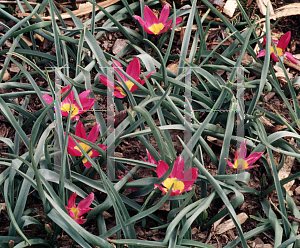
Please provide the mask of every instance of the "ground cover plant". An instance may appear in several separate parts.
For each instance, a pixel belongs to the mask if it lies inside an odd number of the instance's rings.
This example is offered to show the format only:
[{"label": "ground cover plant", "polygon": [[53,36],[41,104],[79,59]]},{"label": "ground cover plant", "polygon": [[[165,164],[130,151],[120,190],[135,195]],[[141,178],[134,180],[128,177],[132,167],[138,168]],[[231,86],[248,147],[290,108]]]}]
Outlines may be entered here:
[{"label": "ground cover plant", "polygon": [[[0,247],[183,247],[300,247],[300,235],[298,229],[300,221],[299,186],[300,139],[299,76],[285,66],[290,62],[297,70],[299,62],[290,49],[292,32],[286,29],[278,39],[271,39],[279,21],[270,20],[270,5],[266,6],[265,31],[259,33],[259,16],[248,16],[243,4],[237,0],[239,14],[235,21],[230,21],[209,1],[172,2],[158,1],[116,1],[108,7],[105,2],[88,1],[91,10],[82,17],[80,11],[71,11],[77,1],[64,4],[49,0],[38,1],[35,5],[25,0],[16,2],[14,6],[0,4],[2,34],[1,38],[0,107],[1,120],[0,153]],[[280,102],[279,108],[267,103],[274,95]],[[13,13],[18,8],[19,16]]]}]

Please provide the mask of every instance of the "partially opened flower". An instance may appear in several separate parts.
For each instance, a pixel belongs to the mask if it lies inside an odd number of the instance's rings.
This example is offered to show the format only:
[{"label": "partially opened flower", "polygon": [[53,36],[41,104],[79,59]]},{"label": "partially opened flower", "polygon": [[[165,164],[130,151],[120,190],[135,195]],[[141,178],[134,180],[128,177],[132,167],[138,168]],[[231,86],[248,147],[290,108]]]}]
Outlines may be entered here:
[{"label": "partially opened flower", "polygon": [[[276,45],[275,48],[279,57],[283,56],[285,57],[293,63],[296,64],[300,63],[294,58],[292,54],[288,52],[284,52],[287,46],[290,41],[291,37],[291,33],[289,30],[279,41],[275,40],[273,40],[274,44]],[[279,62],[279,60],[275,53],[274,47],[271,44],[271,48],[270,51],[272,59],[276,62]],[[266,50],[263,50],[258,53],[257,58],[265,56],[266,52]],[[264,43],[266,46],[266,36],[264,36]]]},{"label": "partially opened flower", "polygon": [[[161,12],[159,19],[158,20],[154,13],[147,5],[145,5],[144,10],[144,21],[140,16],[134,15],[133,16],[134,18],[139,21],[139,22],[143,27],[146,32],[150,34],[154,34],[157,35],[166,32],[170,26],[172,27],[173,23],[172,25],[173,20],[169,20],[167,23],[167,20],[169,16],[169,6],[170,5],[166,4],[165,5]],[[182,17],[178,17],[177,19],[176,17],[176,25],[177,25],[182,21]]]},{"label": "partially opened flower", "polygon": [[246,158],[247,153],[246,142],[245,140],[242,144],[241,142],[239,149],[236,152],[234,162],[234,164],[233,164],[229,161],[226,159],[229,166],[235,169],[240,170],[250,169],[254,167],[259,167],[259,165],[256,165],[248,166],[255,162],[262,156],[263,152],[259,152],[253,153]]},{"label": "partially opened flower", "polygon": [[[86,133],[83,125],[81,121],[79,121],[76,127],[75,131],[75,135],[86,140],[91,141],[89,142],[95,143],[97,139],[99,134],[100,124],[95,125],[90,132],[88,136],[89,137],[86,137]],[[83,155],[80,149],[76,144],[72,138],[73,137],[69,136],[67,150],[70,155],[75,156],[81,156]],[[80,141],[76,140],[79,144],[79,145],[86,153],[90,148],[90,146]],[[100,155],[99,152],[94,149],[93,149],[87,154],[92,158]],[[88,162],[87,158],[83,158],[82,162],[86,168],[89,168],[93,166]],[[101,144],[99,145],[98,145],[102,150],[106,150],[107,146]]]},{"label": "partially opened flower", "polygon": [[[141,68],[139,59],[138,58],[134,58],[129,64],[125,72],[129,75],[135,80],[142,85],[145,83],[145,80],[141,80],[139,77],[141,72]],[[104,76],[100,74],[100,81],[108,87],[114,89],[114,96],[118,97],[119,98],[123,98],[127,95],[126,94],[122,88],[116,85]],[[132,92],[139,88],[124,75],[122,74],[118,68],[122,68],[123,69],[121,64],[117,61],[113,60],[117,66],[113,65],[114,70],[121,76],[131,93]],[[146,78],[148,79],[153,72],[151,72]],[[121,80],[117,80],[120,82],[121,86],[122,84]]]},{"label": "partially opened flower", "polygon": [[[193,188],[191,187],[197,179],[198,173],[196,168],[191,168],[187,170],[183,173],[184,167],[184,161],[183,159],[180,155],[175,161],[173,169],[168,178],[164,181],[162,183],[163,186],[155,184],[156,187],[159,187],[160,190],[166,193],[170,190],[171,186],[173,185],[172,191],[170,195],[172,196],[176,196],[186,191],[189,191]],[[169,168],[168,164],[163,161],[159,160],[157,167],[157,170],[156,170],[158,178],[161,178],[166,172]]]},{"label": "partially opened flower", "polygon": [[[61,110],[62,116],[68,116],[71,107],[71,119],[75,118],[76,120],[80,119],[78,115],[83,113],[92,108],[93,105],[96,100],[94,99],[88,98],[88,96],[91,91],[90,89],[79,94],[79,99],[82,106],[82,108],[79,106],[74,97],[73,91],[70,91],[70,92],[61,103]],[[43,99],[49,104],[50,104],[54,101],[52,97],[51,96],[47,94],[43,94]],[[69,91],[71,87],[69,85],[64,87],[63,87],[61,91],[61,95],[63,95]]]},{"label": "partially opened flower", "polygon": [[66,206],[66,208],[71,218],[75,220],[78,224],[84,224],[86,221],[86,219],[83,219],[83,215],[91,210],[92,208],[89,207],[93,201],[94,199],[94,194],[92,193],[90,194],[84,199],[79,202],[78,206],[75,205],[75,200],[77,196],[77,194],[75,191],[70,197],[68,202],[68,206]]}]

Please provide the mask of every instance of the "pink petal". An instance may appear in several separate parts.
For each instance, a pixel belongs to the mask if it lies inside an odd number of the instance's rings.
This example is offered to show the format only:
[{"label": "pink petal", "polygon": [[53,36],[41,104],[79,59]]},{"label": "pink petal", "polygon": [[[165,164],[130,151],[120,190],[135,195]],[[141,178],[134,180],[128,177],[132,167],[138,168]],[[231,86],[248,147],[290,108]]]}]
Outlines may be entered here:
[{"label": "pink petal", "polygon": [[166,172],[169,168],[168,164],[165,162],[161,160],[158,163],[156,171],[157,173],[158,178],[161,178]]},{"label": "pink petal", "polygon": [[237,168],[233,165],[235,164],[232,164],[229,160],[225,158],[227,162],[228,165],[234,169],[235,169]]},{"label": "pink petal", "polygon": [[43,94],[43,99],[49,104],[51,104],[53,102],[53,98],[49,95],[47,94]]},{"label": "pink petal", "polygon": [[67,150],[68,154],[72,155],[73,156],[81,156],[82,155],[81,151],[78,150],[74,148],[76,145],[75,143],[75,146],[69,146],[68,144]]},{"label": "pink petal", "polygon": [[273,59],[275,62],[279,62],[279,60],[275,53],[271,53],[272,60]]},{"label": "pink petal", "polygon": [[297,65],[298,64],[299,64],[298,60],[294,58],[294,57],[291,53],[287,52],[286,53],[285,51],[284,56],[293,63]]},{"label": "pink petal", "polygon": [[147,153],[148,161],[153,164],[157,164],[157,162],[147,149],[146,148]]},{"label": "pink petal", "polygon": [[172,171],[170,175],[170,178],[176,178],[180,179],[182,177],[184,168],[184,160],[182,156],[179,156],[175,161],[175,163]]},{"label": "pink petal", "polygon": [[139,59],[137,57],[133,59],[129,64],[126,70],[126,73],[136,80],[138,80],[140,75],[141,68]]},{"label": "pink petal", "polygon": [[169,190],[160,185],[156,184],[154,185],[157,186],[162,192],[167,193],[168,191]]},{"label": "pink petal", "polygon": [[83,224],[88,220],[84,219],[83,218],[82,216],[81,218],[80,218],[76,220],[75,221],[79,224]]},{"label": "pink petal", "polygon": [[[123,75],[119,69],[122,69],[123,71],[123,68],[121,64],[119,64],[121,63],[115,60],[112,61],[116,64],[113,64],[113,67],[118,74],[120,74],[121,77],[125,82],[129,80]],[[117,78],[118,77],[120,76],[116,74]],[[121,82],[120,79],[119,81]]]},{"label": "pink petal", "polygon": [[196,168],[191,168],[187,170],[183,173],[183,178],[182,176],[181,180],[184,184],[185,187],[189,187],[196,181],[198,174],[198,172]]},{"label": "pink petal", "polygon": [[121,93],[119,90],[115,90],[117,91],[114,91],[114,96],[118,98],[123,98],[127,96],[122,94]]},{"label": "pink petal", "polygon": [[158,21],[160,23],[165,24],[169,16],[169,5],[167,4],[166,3],[162,10]]},{"label": "pink petal", "polygon": [[[70,92],[62,102],[62,104],[71,104],[69,103],[73,104],[74,102],[74,95],[72,89]],[[65,94],[67,94],[67,93],[70,89],[71,88],[69,84],[68,86],[64,87],[61,91],[62,98]]]},{"label": "pink petal", "polygon": [[90,132],[87,138],[87,140],[93,143],[95,143],[95,142],[97,139],[99,135],[100,125],[101,124],[98,124],[94,126]]},{"label": "pink petal", "polygon": [[151,9],[146,5],[145,4],[144,11],[144,18],[147,26],[149,27],[156,23],[158,23],[158,19],[157,18]]},{"label": "pink petal", "polygon": [[[173,21],[172,19],[170,20],[165,24],[163,29],[159,32],[159,34],[167,32],[167,31],[171,25],[171,29],[173,26]],[[175,26],[179,24],[182,20],[182,19],[183,18],[180,17],[176,18],[176,21]]]},{"label": "pink petal", "polygon": [[182,191],[180,190],[172,190],[171,194],[169,195],[172,196],[176,196],[184,192],[182,189]]},{"label": "pink petal", "polygon": [[261,165],[251,165],[253,166],[249,166],[246,168],[244,169],[250,169],[255,167],[259,167]]},{"label": "pink petal", "polygon": [[85,130],[82,122],[80,121],[79,121],[76,127],[75,131],[75,135],[84,139],[87,139]]},{"label": "pink petal", "polygon": [[132,16],[137,20],[139,21],[139,22],[147,33],[151,34],[155,34],[151,31],[150,31],[147,25],[142,18],[136,15]]},{"label": "pink petal", "polygon": [[75,191],[70,197],[68,201],[68,207],[70,208],[75,207],[75,200],[77,196],[77,194]]},{"label": "pink petal", "polygon": [[92,164],[88,161],[82,164],[86,167],[84,168],[91,168],[92,166]]},{"label": "pink petal", "polygon": [[241,143],[239,149],[237,151],[237,157],[238,159],[242,159],[245,160],[247,154],[246,141],[245,141]]},{"label": "pink petal", "polygon": [[93,201],[94,199],[94,194],[92,193],[90,193],[87,197],[79,202],[78,207],[80,209],[84,209],[89,208],[89,207]]},{"label": "pink petal", "polygon": [[262,156],[263,152],[255,152],[257,153],[253,153],[246,158],[246,161],[248,164],[249,165],[257,161]]},{"label": "pink petal", "polygon": [[116,91],[116,87],[113,82],[112,82],[105,77],[106,76],[100,75],[99,77],[101,82],[106,86],[112,89],[115,89]]},{"label": "pink petal", "polygon": [[108,146],[101,144],[97,146],[99,147],[104,151],[108,148],[106,147]]},{"label": "pink petal", "polygon": [[72,209],[68,209],[69,216],[73,219],[75,219],[76,218],[75,214],[70,210]]},{"label": "pink petal", "polygon": [[257,58],[265,56],[266,50],[263,50],[259,52],[257,56]]},{"label": "pink petal", "polygon": [[280,49],[285,50],[287,46],[290,41],[291,37],[291,33],[289,30],[279,41],[277,45],[277,48],[282,48]]},{"label": "pink petal", "polygon": [[83,92],[79,94],[79,98],[80,100],[83,99],[88,98],[90,92],[93,92],[90,90],[86,90],[88,91],[83,91]]},{"label": "pink petal", "polygon": [[83,111],[81,112],[85,112],[91,109],[92,109],[93,106],[95,101],[97,100],[90,98],[87,98],[79,100],[81,101],[81,104],[83,108]]}]

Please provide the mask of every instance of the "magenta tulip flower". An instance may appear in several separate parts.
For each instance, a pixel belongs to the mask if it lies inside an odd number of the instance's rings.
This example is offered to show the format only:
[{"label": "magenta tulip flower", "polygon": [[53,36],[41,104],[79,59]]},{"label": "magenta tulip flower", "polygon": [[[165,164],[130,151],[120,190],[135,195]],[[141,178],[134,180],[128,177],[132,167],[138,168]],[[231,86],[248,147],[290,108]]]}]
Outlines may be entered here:
[{"label": "magenta tulip flower", "polygon": [[68,206],[66,206],[66,208],[71,218],[75,220],[78,224],[84,224],[86,221],[86,219],[83,219],[83,215],[91,210],[92,208],[89,207],[93,201],[94,199],[94,194],[92,193],[90,194],[84,199],[79,202],[78,206],[75,205],[75,200],[77,196],[77,194],[75,191],[70,197],[68,202]]},{"label": "magenta tulip flower", "polygon": [[[157,18],[151,9],[146,5],[145,4],[144,11],[144,16],[145,22],[140,16],[134,15],[133,16],[134,18],[139,21],[139,22],[147,33],[152,34],[159,35],[157,34],[165,33],[172,24],[173,20],[169,20],[167,23],[167,20],[169,16],[169,5],[165,4],[160,15],[159,19],[157,19]],[[177,19],[176,17],[176,25],[177,25],[182,21],[182,17],[178,17]]]},{"label": "magenta tulip flower", "polygon": [[[79,121],[76,127],[75,131],[75,135],[79,137],[89,141],[93,143],[95,143],[98,137],[100,128],[100,124],[95,125],[90,132],[88,136],[89,137],[86,137],[86,133],[83,125],[81,121]],[[70,155],[75,156],[81,156],[83,155],[80,149],[76,144],[72,138],[73,137],[69,136],[67,150]],[[90,148],[90,146],[80,141],[76,140],[79,144],[79,145],[86,153]],[[96,157],[100,155],[99,152],[94,149],[92,149],[88,154],[91,158]],[[87,161],[87,157],[82,160],[84,167],[88,168],[92,167],[91,163]],[[101,144],[97,145],[103,150],[104,150],[108,147],[106,146]]]},{"label": "magenta tulip flower", "polygon": [[[126,70],[126,73],[136,80],[136,81],[142,85],[145,83],[145,80],[141,80],[139,77],[141,72],[141,68],[140,63],[138,58],[134,58],[129,64]],[[99,77],[101,82],[107,86],[107,87],[115,89],[114,90],[114,95],[118,98],[123,98],[127,95],[126,94],[122,88],[116,85],[104,76],[100,75]],[[132,92],[139,88],[138,87],[126,77],[122,74],[118,68],[122,68],[123,69],[121,65],[118,61],[114,60],[113,60],[117,66],[117,68],[114,64],[113,67],[117,73],[121,76],[131,93]],[[151,72],[146,78],[148,79],[153,72]],[[121,85],[122,85],[122,81],[118,80]]]},{"label": "magenta tulip flower", "polygon": [[[156,187],[159,187],[160,190],[166,193],[170,190],[171,186],[173,185],[172,191],[170,195],[172,196],[176,196],[186,191],[189,191],[193,188],[191,187],[197,179],[198,173],[196,168],[191,168],[187,170],[183,173],[184,167],[184,161],[183,159],[180,155],[176,160],[172,171],[168,178],[164,181],[162,182],[162,186],[160,185],[155,184]],[[156,170],[158,178],[161,178],[166,172],[169,168],[168,164],[163,161],[159,161],[157,166],[157,170]]]},{"label": "magenta tulip flower", "polygon": [[254,167],[259,167],[259,165],[255,165],[249,166],[251,164],[255,162],[262,156],[263,152],[259,152],[253,153],[246,158],[247,153],[246,142],[245,140],[242,144],[241,142],[239,149],[236,152],[234,162],[234,164],[233,164],[226,159],[229,166],[235,169],[240,170],[250,169]]},{"label": "magenta tulip flower", "polygon": [[[293,57],[293,55],[292,54],[288,52],[284,52],[287,46],[290,41],[291,37],[291,33],[289,30],[279,41],[275,40],[273,40],[274,44],[276,45],[275,48],[279,57],[283,56],[285,57],[293,63],[296,64],[300,63]],[[271,48],[270,51],[272,59],[276,62],[279,62],[279,60],[275,53],[274,47],[271,44]],[[266,50],[263,50],[258,53],[257,58],[265,56]],[[266,46],[266,37],[264,37],[264,43]]]},{"label": "magenta tulip flower", "polygon": [[[87,97],[91,91],[90,89],[79,94],[79,99],[83,108],[82,110],[74,98],[74,95],[72,90],[61,103],[61,110],[62,116],[68,116],[71,107],[71,119],[75,119],[78,120],[79,118],[79,114],[81,114],[92,108],[94,103],[97,100],[93,99]],[[54,101],[52,97],[51,96],[47,94],[43,94],[43,99],[49,104],[50,104]],[[63,87],[61,91],[61,95],[64,95],[64,93],[69,91],[71,87],[70,88],[70,85]]]}]

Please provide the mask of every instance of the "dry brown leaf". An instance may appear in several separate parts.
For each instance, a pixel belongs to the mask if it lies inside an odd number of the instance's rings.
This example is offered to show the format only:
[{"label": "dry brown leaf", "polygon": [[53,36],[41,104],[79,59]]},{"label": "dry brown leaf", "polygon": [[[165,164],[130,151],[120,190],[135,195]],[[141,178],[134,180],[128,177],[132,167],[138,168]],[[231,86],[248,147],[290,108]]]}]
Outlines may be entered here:
[{"label": "dry brown leaf", "polygon": [[[2,82],[3,81],[5,82],[8,81],[11,77],[10,73],[6,70],[3,76]],[[2,71],[3,70],[0,70],[0,74]]]},{"label": "dry brown leaf", "polygon": [[[234,222],[233,222],[232,219],[228,220],[218,226],[217,226],[216,230],[216,234],[218,235],[224,233],[229,230],[235,228]],[[248,215],[245,213],[241,213],[237,215],[239,221],[241,225],[248,219]]]},{"label": "dry brown leaf", "polygon": [[269,5],[270,15],[274,15],[274,11],[271,3],[270,0],[256,0],[258,7],[261,13],[265,16],[266,14],[267,6],[269,2]]},{"label": "dry brown leaf", "polygon": [[[285,77],[285,75],[282,68],[278,66],[275,65],[274,68],[276,71],[275,76],[276,74],[276,77],[282,81],[282,82],[287,83],[287,81]],[[288,76],[290,80],[293,79],[293,75],[291,73],[287,72]]]},{"label": "dry brown leaf", "polygon": [[[84,8],[72,11],[75,16],[79,17],[84,15],[89,14],[92,12],[92,6],[89,6]],[[103,2],[98,2],[97,4],[103,8],[105,8],[114,4],[120,1],[121,0],[107,0]],[[61,15],[62,19],[67,19],[72,17],[67,13],[64,13],[62,14]],[[31,14],[29,13],[17,13],[17,17],[21,17],[28,16]],[[51,16],[47,16],[47,17],[40,15],[40,17],[44,20],[50,20],[51,22]],[[55,16],[55,19],[58,20],[58,18],[59,17]],[[99,10],[98,6],[97,8],[96,6],[96,11]],[[31,17],[34,18],[36,17]]]},{"label": "dry brown leaf", "polygon": [[0,203],[1,209],[1,211],[5,211],[6,209],[6,203]]},{"label": "dry brown leaf", "polygon": [[288,60],[289,59],[284,58],[284,64],[285,64],[290,67],[299,71],[300,71],[300,66],[298,63],[297,65]]},{"label": "dry brown leaf", "polygon": [[[292,168],[296,157],[286,156],[285,162],[282,168],[279,170],[278,175],[279,180],[281,180],[288,177],[290,175],[291,171]],[[291,196],[293,195],[293,191],[290,190],[290,189],[293,185],[295,181],[296,180],[293,180],[289,182],[283,185],[283,186],[286,190],[289,195]],[[291,139],[290,144],[295,145],[295,143],[293,139]]]},{"label": "dry brown leaf", "polygon": [[[300,14],[300,3],[294,3],[286,5],[285,5],[279,8],[274,11],[275,13],[274,15],[270,15],[270,19],[276,20],[277,19],[281,17],[285,17],[289,16],[298,15]],[[256,23],[264,22],[267,19],[263,18],[259,20]]]}]

